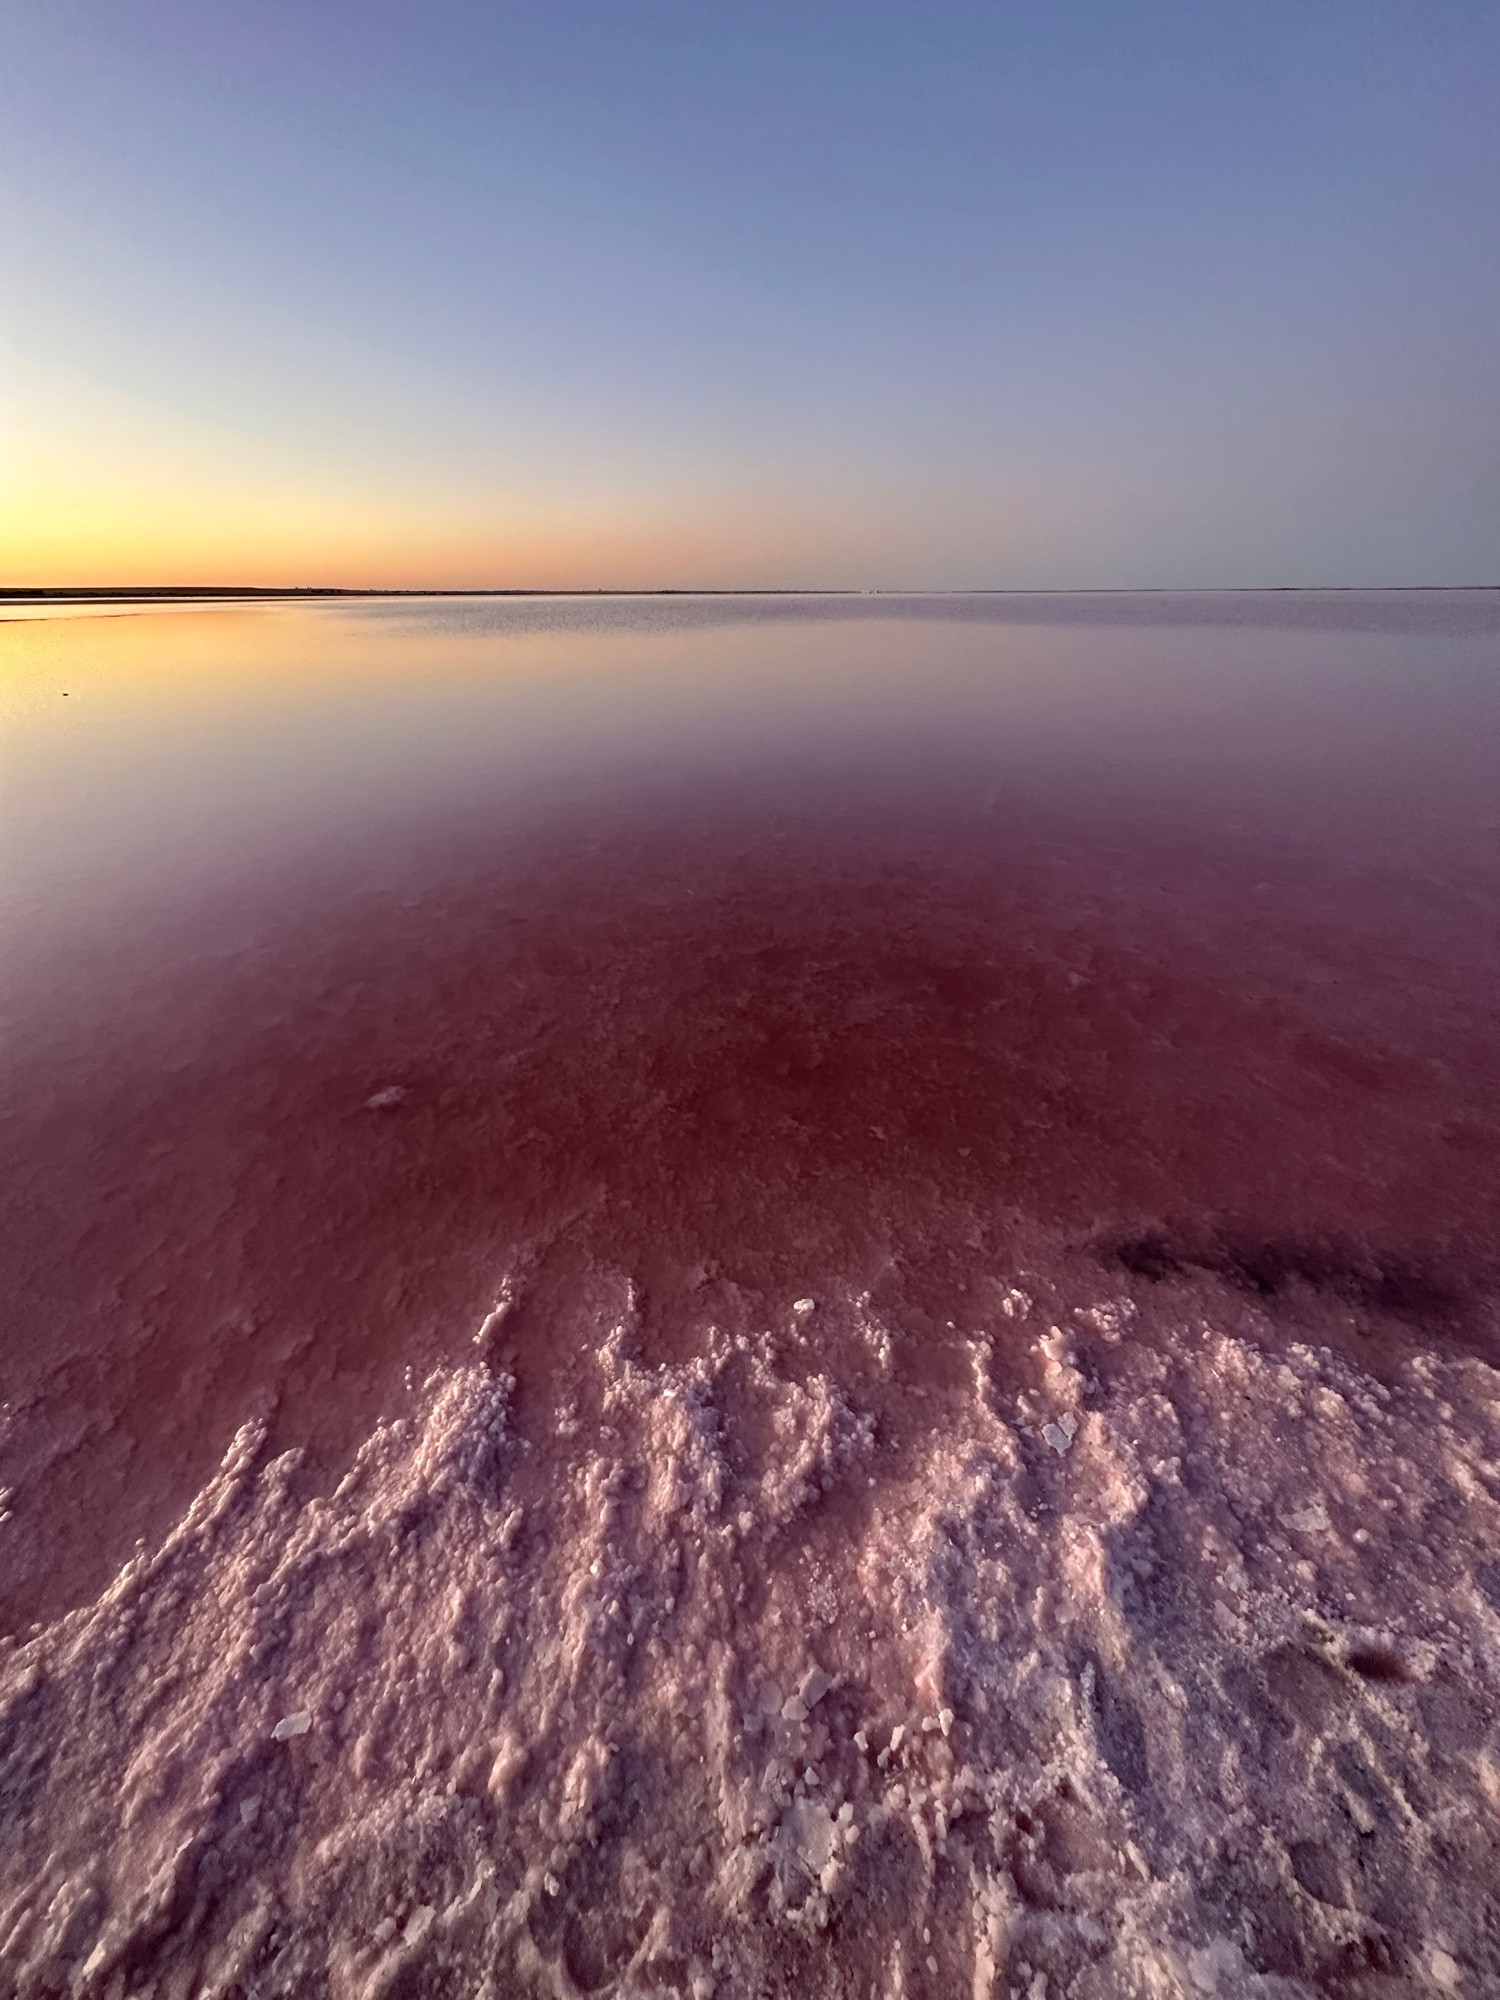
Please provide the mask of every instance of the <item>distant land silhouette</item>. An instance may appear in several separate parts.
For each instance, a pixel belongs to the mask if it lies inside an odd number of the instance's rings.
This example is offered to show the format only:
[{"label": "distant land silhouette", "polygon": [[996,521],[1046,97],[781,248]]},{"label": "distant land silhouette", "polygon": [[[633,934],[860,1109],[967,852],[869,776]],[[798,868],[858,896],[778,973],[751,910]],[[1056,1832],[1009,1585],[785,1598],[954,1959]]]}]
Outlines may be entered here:
[{"label": "distant land silhouette", "polygon": [[556,588],[535,586],[416,588],[377,586],[232,586],[228,585],[0,587],[0,605],[12,603],[255,601],[336,598],[450,598],[720,597],[894,596],[899,597],[1202,596],[1367,594],[1373,592],[1404,594],[1496,590],[1500,583],[1477,583],[1465,585],[1356,585],[1126,586],[1012,587],[974,586],[939,589],[851,586],[697,586]]}]

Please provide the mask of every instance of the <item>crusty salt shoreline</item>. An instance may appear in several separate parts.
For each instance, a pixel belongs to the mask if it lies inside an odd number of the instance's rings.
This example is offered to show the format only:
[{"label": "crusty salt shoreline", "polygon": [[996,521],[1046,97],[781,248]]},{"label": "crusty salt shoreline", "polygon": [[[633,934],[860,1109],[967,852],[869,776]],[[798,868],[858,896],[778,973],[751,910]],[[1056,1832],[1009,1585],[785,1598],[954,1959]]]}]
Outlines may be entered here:
[{"label": "crusty salt shoreline", "polygon": [[437,1373],[370,1439],[336,1492],[308,1502],[250,1425],[164,1546],[138,1555],[99,1600],[0,1653],[0,1971],[17,2000],[72,1996],[748,1995],[1372,1995],[1500,1992],[1500,1563],[1500,1376],[1482,1360],[1414,1351],[1383,1383],[1321,1344],[1280,1337],[1265,1308],[1216,1279],[1100,1291],[1098,1268],[1058,1261],[1049,1273],[998,1275],[924,1387],[903,1376],[905,1334],[854,1297],[803,1300],[773,1325],[705,1329],[694,1359],[643,1366],[627,1284],[598,1278],[583,1323],[557,1329],[579,1358],[544,1405],[505,1371],[505,1297],[464,1365]]}]

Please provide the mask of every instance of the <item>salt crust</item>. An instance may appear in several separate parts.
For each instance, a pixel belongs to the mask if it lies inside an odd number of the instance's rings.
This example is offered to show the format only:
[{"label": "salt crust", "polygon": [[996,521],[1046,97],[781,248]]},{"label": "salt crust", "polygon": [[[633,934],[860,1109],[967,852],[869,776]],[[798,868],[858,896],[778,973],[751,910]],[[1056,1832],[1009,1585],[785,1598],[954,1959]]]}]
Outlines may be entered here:
[{"label": "salt crust", "polygon": [[[859,1298],[818,1301],[828,1346],[704,1328],[698,1357],[678,1367],[641,1366],[628,1296],[566,1334],[584,1357],[565,1407],[543,1408],[485,1356],[505,1307],[485,1321],[476,1362],[432,1376],[407,1415],[380,1426],[331,1497],[298,1499],[295,1454],[267,1461],[260,1430],[246,1425],[177,1529],[90,1605],[0,1654],[0,1974],[16,2000],[532,1995],[1253,1996],[1500,1993],[1500,1593],[1496,1374],[1481,1362],[1415,1353],[1387,1386],[1310,1344],[1268,1348],[1204,1319],[1186,1323],[1088,1294],[1038,1307],[1014,1288],[968,1341],[969,1378],[880,1404],[903,1334],[865,1323]],[[1035,1354],[1034,1387],[1016,1390],[1017,1344]]]}]

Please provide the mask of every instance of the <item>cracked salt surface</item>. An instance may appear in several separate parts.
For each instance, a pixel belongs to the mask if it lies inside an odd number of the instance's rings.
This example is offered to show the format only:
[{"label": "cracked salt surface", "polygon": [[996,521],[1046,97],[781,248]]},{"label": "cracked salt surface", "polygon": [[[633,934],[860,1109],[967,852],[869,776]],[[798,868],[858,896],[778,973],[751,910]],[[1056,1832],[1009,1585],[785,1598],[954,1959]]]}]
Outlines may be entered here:
[{"label": "cracked salt surface", "polygon": [[1270,1343],[1256,1309],[1215,1280],[1139,1302],[1091,1295],[1084,1266],[1062,1256],[1023,1293],[994,1281],[994,1323],[967,1338],[968,1376],[920,1401],[902,1393],[855,1293],[819,1300],[828,1335],[814,1360],[775,1333],[704,1327],[693,1359],[646,1367],[625,1283],[560,1332],[583,1358],[559,1408],[528,1408],[505,1369],[479,1361],[433,1373],[409,1414],[379,1425],[331,1496],[296,1499],[295,1454],[270,1458],[251,1423],[163,1545],[137,1555],[98,1600],[0,1651],[0,1970],[16,2000],[139,1996],[696,1995],[1360,1996],[1500,1992],[1499,1590],[1500,1380],[1483,1360],[1415,1354],[1382,1383],[1315,1343]]}]

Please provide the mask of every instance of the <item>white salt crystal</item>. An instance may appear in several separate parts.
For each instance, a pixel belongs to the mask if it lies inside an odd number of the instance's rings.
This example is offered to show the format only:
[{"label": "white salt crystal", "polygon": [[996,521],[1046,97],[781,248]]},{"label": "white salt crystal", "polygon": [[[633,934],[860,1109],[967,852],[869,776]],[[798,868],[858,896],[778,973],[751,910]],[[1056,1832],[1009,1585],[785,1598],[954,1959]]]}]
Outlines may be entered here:
[{"label": "white salt crystal", "polygon": [[808,1712],[812,1710],[833,1685],[833,1677],[815,1666],[805,1676],[798,1690],[798,1697]]},{"label": "white salt crystal", "polygon": [[273,1728],[272,1735],[274,1740],[281,1741],[301,1736],[311,1729],[312,1719],[310,1711],[299,1711],[282,1718]]}]

